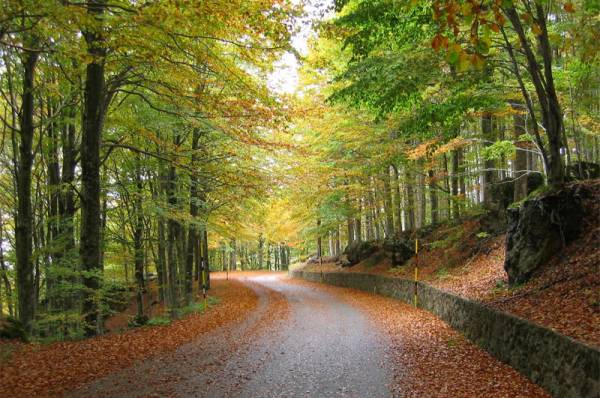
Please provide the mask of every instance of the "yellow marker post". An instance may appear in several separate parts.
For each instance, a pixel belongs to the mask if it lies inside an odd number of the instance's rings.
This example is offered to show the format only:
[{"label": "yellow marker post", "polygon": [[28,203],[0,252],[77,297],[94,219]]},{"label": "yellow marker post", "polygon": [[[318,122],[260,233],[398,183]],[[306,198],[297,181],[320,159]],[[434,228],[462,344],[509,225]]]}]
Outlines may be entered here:
[{"label": "yellow marker post", "polygon": [[418,258],[418,239],[416,239],[415,242],[415,259],[414,280],[414,303],[415,309],[418,305],[417,291],[418,285],[418,265],[419,267]]}]

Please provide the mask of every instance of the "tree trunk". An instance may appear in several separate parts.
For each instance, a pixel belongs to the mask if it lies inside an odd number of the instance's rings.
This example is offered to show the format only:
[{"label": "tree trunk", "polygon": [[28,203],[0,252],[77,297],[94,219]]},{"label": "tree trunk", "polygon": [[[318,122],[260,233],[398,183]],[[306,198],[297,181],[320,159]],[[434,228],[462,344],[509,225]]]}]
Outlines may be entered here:
[{"label": "tree trunk", "polygon": [[[3,238],[4,240],[3,231],[3,220],[1,212],[0,214],[0,275],[4,284],[4,287],[8,310],[10,316],[15,316],[14,311],[13,304],[12,289],[8,278],[7,271],[7,266],[5,260],[3,248]],[[2,301],[2,297],[0,295],[0,301]]]},{"label": "tree trunk", "polygon": [[230,270],[235,271],[237,268],[237,243],[235,237],[230,240],[231,249],[230,258]]},{"label": "tree trunk", "polygon": [[360,199],[359,199],[357,203],[358,203],[358,213],[356,217],[354,219],[355,235],[355,239],[360,242],[361,240],[362,242],[362,224],[361,220],[362,212],[362,203]]},{"label": "tree trunk", "polygon": [[460,149],[454,149],[451,154],[452,171],[451,186],[452,205],[453,219],[459,219],[460,217],[459,188],[459,167]]},{"label": "tree trunk", "polygon": [[385,222],[384,227],[385,234],[385,238],[390,238],[394,233],[394,223],[393,214],[392,197],[390,183],[390,178],[389,167],[386,167],[385,171],[382,176],[384,189],[384,204]]},{"label": "tree trunk", "polygon": [[348,215],[347,222],[347,238],[348,246],[351,245],[354,240],[354,221],[353,217],[349,216]]},{"label": "tree trunk", "polygon": [[267,269],[271,270],[271,247],[270,242],[267,241],[267,250],[266,263]]},{"label": "tree trunk", "polygon": [[144,248],[143,243],[144,223],[142,203],[143,187],[141,172],[142,173],[139,154],[136,154],[136,163],[135,176],[136,194],[134,199],[135,217],[133,234],[134,246],[134,252],[135,276],[137,288],[136,293],[136,318],[139,324],[143,322],[144,314],[143,294],[145,289],[143,268],[144,266]]},{"label": "tree trunk", "polygon": [[394,175],[395,204],[396,224],[396,228],[395,232],[398,237],[402,234],[402,216],[403,208],[402,204],[401,185],[401,180],[399,171],[395,164],[391,165]]},{"label": "tree trunk", "polygon": [[[461,196],[466,199],[468,196],[467,197],[466,184],[465,176],[464,174],[466,170],[466,168],[464,165],[464,151],[460,149],[457,153],[458,157],[458,166],[463,165],[462,168],[457,168],[460,172],[458,178],[458,183],[460,191]],[[464,206],[460,206],[460,208],[464,208],[466,206],[462,205]]]},{"label": "tree trunk", "polygon": [[[63,247],[63,266],[73,270],[77,267],[76,262],[70,261],[76,254],[75,239],[75,225],[74,225],[76,209],[74,186],[78,151],[76,140],[76,127],[74,121],[77,114],[77,110],[75,106],[65,109],[65,116],[68,121],[62,130],[61,138],[62,144],[62,161],[61,194],[59,210],[60,214],[60,234]],[[77,297],[72,292],[66,298],[63,304],[63,309],[70,309],[74,308]],[[71,283],[77,283],[76,278],[72,276],[64,278]]]},{"label": "tree trunk", "polygon": [[335,235],[335,255],[337,256],[341,255],[341,250],[340,233],[340,229],[339,224],[336,228]]},{"label": "tree trunk", "polygon": [[[417,180],[418,189],[417,199],[419,214],[418,221],[419,219],[417,228],[421,228],[425,226],[426,222],[426,199],[425,178],[422,173],[418,173],[418,182]],[[424,170],[424,168],[420,167],[419,170]],[[421,161],[420,166],[424,166]]]},{"label": "tree trunk", "polygon": [[259,234],[258,243],[258,265],[261,270],[263,267],[264,245],[264,241],[263,234],[261,233]]},{"label": "tree trunk", "polygon": [[317,220],[318,235],[317,240],[317,254],[316,252],[317,258],[321,258],[322,256],[322,239],[320,231],[321,222],[320,218],[319,220]]},{"label": "tree trunk", "polygon": [[[170,312],[171,318],[175,318],[176,314],[176,309],[179,305],[178,284],[178,274],[179,266],[178,243],[181,237],[181,226],[177,220],[170,218],[168,219],[167,244],[167,289],[169,298]],[[177,186],[177,174],[175,164],[170,164],[166,182],[166,190],[169,207],[173,210],[177,209],[178,203],[177,194],[176,190]],[[174,135],[174,145],[177,146],[180,144],[180,136]]]},{"label": "tree trunk", "polygon": [[452,199],[450,194],[451,190],[451,179],[448,166],[448,159],[446,153],[444,153],[443,156],[444,171],[445,175],[444,180],[444,187],[446,191],[446,202],[444,214],[447,219],[450,219],[451,217]]},{"label": "tree trunk", "polygon": [[166,240],[165,233],[164,219],[159,216],[157,222],[157,234],[158,238],[157,261],[156,265],[157,269],[158,287],[159,302],[165,303],[166,297],[165,290],[167,283],[166,257],[166,253],[165,240]]},{"label": "tree trunk", "polygon": [[205,288],[210,290],[210,263],[208,253],[209,253],[208,238],[208,234],[206,224],[202,232],[203,234],[202,244],[203,260],[203,265],[202,269],[203,269]]},{"label": "tree trunk", "polygon": [[48,117],[49,121],[47,131],[47,169],[48,191],[48,202],[47,209],[48,213],[47,224],[47,246],[46,255],[47,259],[46,278],[46,302],[47,310],[50,311],[57,307],[56,299],[55,284],[59,280],[55,281],[59,274],[55,268],[60,266],[61,259],[64,252],[63,244],[61,241],[61,227],[62,221],[60,217],[61,189],[61,182],[59,160],[59,149],[58,128],[56,120],[55,107],[48,100]]},{"label": "tree trunk", "polygon": [[[552,67],[552,52],[546,23],[547,17],[545,7],[541,1],[537,0],[533,2],[536,22],[541,32],[536,35],[537,41],[536,47],[538,56],[534,52],[517,10],[512,5],[503,9],[510,21],[518,37],[527,62],[526,67],[533,83],[541,110],[542,122],[548,141],[548,153],[542,150],[542,156],[545,163],[548,180],[551,185],[559,185],[564,182],[565,176],[560,150],[562,146],[563,118],[561,108],[555,88]],[[531,101],[525,89],[521,87],[524,97],[533,116]],[[535,134],[539,146],[543,148],[542,142],[537,135],[537,126],[535,126]],[[542,60],[542,65],[539,64],[538,59]],[[518,69],[514,72],[519,74]]]},{"label": "tree trunk", "polygon": [[[493,170],[495,166],[495,161],[484,159],[484,170],[482,174],[483,196],[483,200],[484,206],[488,209],[490,209],[492,205],[493,199],[491,191],[494,180],[494,176],[495,174]],[[486,111],[481,118],[481,126],[482,136],[484,140],[484,146],[491,146],[495,141],[495,136],[493,132],[492,121],[492,114]]]},{"label": "tree trunk", "polygon": [[31,335],[33,324],[35,307],[34,286],[34,265],[31,257],[32,253],[33,219],[31,201],[31,178],[34,155],[32,148],[34,133],[34,97],[35,71],[38,58],[38,52],[32,51],[24,51],[23,58],[23,84],[22,103],[20,115],[20,133],[19,160],[17,168],[17,210],[15,226],[16,277],[17,283],[19,319],[27,333]]},{"label": "tree trunk", "polygon": [[407,205],[408,209],[406,209],[407,218],[406,219],[406,231],[412,231],[416,228],[415,213],[415,201],[414,195],[413,182],[411,174],[407,165],[404,169],[405,171],[405,177],[406,181],[405,186]]},{"label": "tree trunk", "polygon": [[190,179],[190,214],[192,221],[189,225],[187,248],[185,267],[185,276],[184,281],[185,299],[188,304],[192,301],[193,289],[193,281],[194,253],[198,258],[198,249],[199,241],[198,230],[196,222],[198,215],[198,178],[196,173],[197,153],[200,136],[200,129],[194,129],[192,137],[192,143],[191,147],[192,151],[190,167],[192,171]]},{"label": "tree trunk", "polygon": [[435,175],[434,170],[430,169],[428,172],[429,184],[430,203],[431,209],[431,224],[435,225],[439,222],[439,218],[438,199],[437,190],[435,184]]},{"label": "tree trunk", "polygon": [[[100,217],[100,153],[101,137],[106,109],[106,104],[104,66],[106,52],[101,35],[101,29],[97,29],[83,33],[87,44],[90,61],[86,68],[84,95],[83,125],[81,147],[81,221],[80,252],[82,268],[84,272],[83,281],[84,287],[83,311],[86,324],[86,335],[90,336],[97,333],[99,315],[96,294],[100,286],[101,256],[100,249],[101,230]],[[106,0],[90,0],[87,4],[88,13],[93,19],[101,20],[105,11]]]},{"label": "tree trunk", "polygon": [[526,133],[526,123],[524,115],[520,113],[521,109],[517,108],[513,117],[514,129],[514,133],[513,137],[516,145],[516,151],[514,165],[514,196],[513,198],[515,202],[522,200],[527,196],[527,185],[528,181],[527,172],[527,155],[526,148],[522,147],[520,139],[521,136]]}]

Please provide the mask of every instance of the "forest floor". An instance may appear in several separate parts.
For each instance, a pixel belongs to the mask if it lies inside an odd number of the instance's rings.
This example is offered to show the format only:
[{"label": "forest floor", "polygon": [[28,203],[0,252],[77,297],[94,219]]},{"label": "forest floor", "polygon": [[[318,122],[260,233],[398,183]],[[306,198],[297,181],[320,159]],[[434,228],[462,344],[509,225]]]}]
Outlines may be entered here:
[{"label": "forest floor", "polygon": [[[255,310],[258,304],[258,297],[251,288],[237,281],[228,282],[220,280],[215,280],[209,295],[219,298],[218,303],[202,313],[195,313],[173,322],[169,325],[137,328],[128,330],[122,333],[111,333],[97,337],[80,341],[58,342],[50,344],[27,344],[0,340],[0,397],[58,396],[67,391],[81,386],[95,379],[130,366],[136,362],[169,352],[186,343],[198,339],[216,329],[239,321]],[[130,318],[127,313],[125,319]]]},{"label": "forest floor", "polygon": [[[481,226],[476,220],[469,220],[457,225],[442,225],[422,241],[419,256],[419,275],[421,280],[436,287],[491,306],[529,320],[589,345],[600,348],[600,179],[589,184],[595,195],[586,204],[587,219],[580,237],[549,261],[542,271],[525,284],[509,287],[504,265],[505,253],[505,235],[491,236],[481,235]],[[408,279],[414,278],[414,257],[401,267],[393,267],[391,261],[380,252],[352,267],[342,267],[334,263],[300,265],[296,267],[309,271],[370,273]]]}]

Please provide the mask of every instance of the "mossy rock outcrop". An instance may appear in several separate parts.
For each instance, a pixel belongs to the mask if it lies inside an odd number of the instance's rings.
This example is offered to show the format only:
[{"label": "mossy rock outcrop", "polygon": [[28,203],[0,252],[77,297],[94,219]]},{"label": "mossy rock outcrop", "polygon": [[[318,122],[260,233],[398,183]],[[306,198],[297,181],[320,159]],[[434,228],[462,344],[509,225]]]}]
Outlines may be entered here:
[{"label": "mossy rock outcrop", "polygon": [[509,278],[509,283],[513,285],[526,282],[554,255],[560,251],[579,236],[584,215],[583,200],[590,194],[584,185],[575,185],[545,193],[538,197],[530,198],[524,201],[519,208],[508,208],[508,227],[506,245],[506,256],[504,266]]},{"label": "mossy rock outcrop", "polygon": [[344,251],[345,259],[341,266],[353,266],[357,264],[361,261],[367,258],[373,254],[377,251],[377,245],[373,242],[364,241],[360,241],[356,240],[346,247]]}]

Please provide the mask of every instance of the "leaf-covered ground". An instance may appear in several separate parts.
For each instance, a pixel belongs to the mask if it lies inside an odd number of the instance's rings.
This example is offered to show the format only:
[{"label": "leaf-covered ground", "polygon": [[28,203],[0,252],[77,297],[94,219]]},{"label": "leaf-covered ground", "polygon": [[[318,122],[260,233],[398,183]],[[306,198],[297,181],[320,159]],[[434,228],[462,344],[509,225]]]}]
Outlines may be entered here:
[{"label": "leaf-covered ground", "polygon": [[237,281],[214,280],[211,295],[219,298],[219,303],[202,314],[194,314],[165,326],[144,327],[117,334],[110,334],[82,341],[53,343],[48,345],[30,344],[0,343],[0,348],[5,354],[4,360],[0,363],[0,397],[56,396],[66,391],[74,389],[112,372],[129,367],[134,363],[170,351],[219,327],[242,319],[257,307],[257,297],[250,288]]}]

